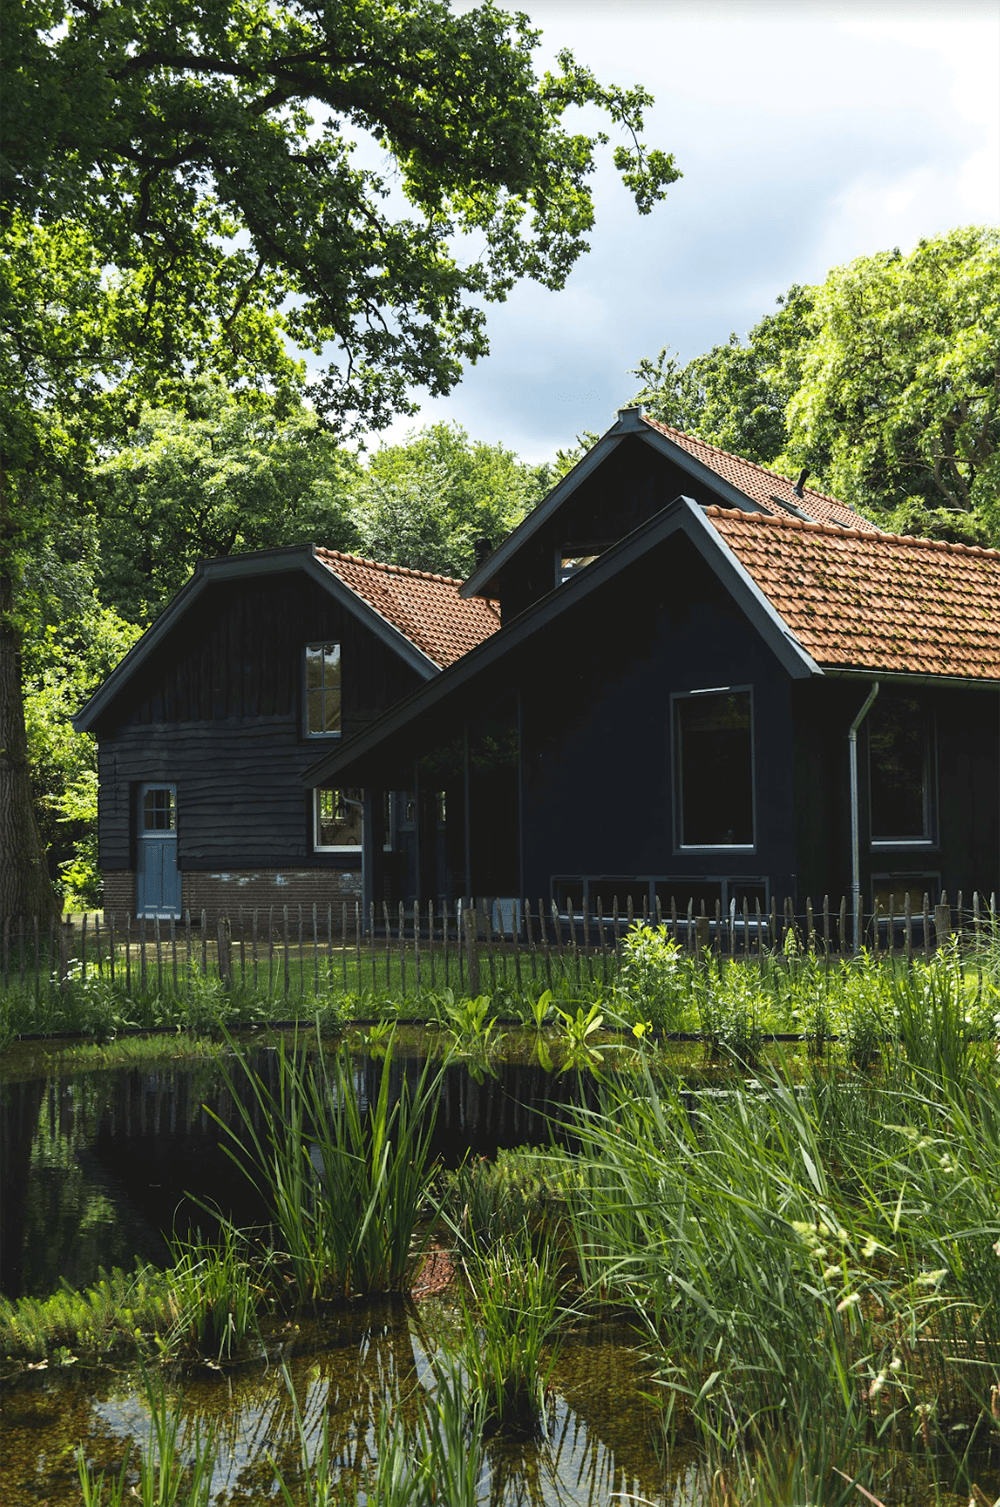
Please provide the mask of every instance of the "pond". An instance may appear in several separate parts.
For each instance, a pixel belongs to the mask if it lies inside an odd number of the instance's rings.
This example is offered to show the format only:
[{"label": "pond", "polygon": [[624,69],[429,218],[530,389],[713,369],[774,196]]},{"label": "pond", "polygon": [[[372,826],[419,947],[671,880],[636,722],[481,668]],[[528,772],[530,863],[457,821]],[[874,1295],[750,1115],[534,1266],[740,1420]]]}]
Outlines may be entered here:
[{"label": "pond", "polygon": [[[100,1267],[131,1266],[135,1256],[162,1265],[169,1261],[168,1236],[212,1223],[208,1208],[216,1205],[241,1226],[260,1222],[263,1207],[228,1155],[219,1122],[235,1123],[232,1095],[218,1061],[30,1077],[4,1086],[0,1111],[0,1151],[6,1171],[2,1283],[4,1296],[47,1296],[64,1280],[78,1287],[94,1280]],[[166,1374],[167,1400],[180,1400],[185,1429],[212,1427],[218,1446],[212,1501],[231,1505],[274,1500],[274,1458],[294,1482],[301,1443],[293,1423],[297,1403],[306,1436],[315,1448],[324,1418],[344,1487],[362,1484],[376,1452],[378,1419],[383,1404],[404,1418],[415,1414],[420,1393],[433,1385],[433,1358],[461,1324],[456,1295],[448,1288],[405,1300],[352,1305],[309,1321],[274,1319],[266,1324],[267,1358],[226,1369],[193,1366]],[[652,1384],[637,1336],[626,1323],[581,1321],[569,1327],[551,1379],[546,1429],[539,1441],[489,1440],[482,1495],[492,1503],[598,1504],[616,1494],[655,1501],[689,1500],[684,1461],[664,1465]],[[137,1369],[86,1369],[80,1364],[38,1371],[6,1390],[1,1403],[3,1502],[21,1507],[80,1502],[74,1449],[81,1440],[93,1465],[117,1473],[127,1440],[146,1441],[150,1409]],[[505,1064],[483,1077],[455,1063],[446,1070],[435,1134],[435,1153],[453,1166],[467,1153],[493,1157],[501,1147],[547,1144],[553,1116],[587,1088],[577,1075],[555,1076],[526,1064]],[[253,1068],[268,1081],[276,1071],[277,1053],[264,1047],[253,1052]],[[362,1097],[382,1063],[358,1057],[355,1065]],[[390,1063],[396,1086],[419,1070],[417,1061]]]}]

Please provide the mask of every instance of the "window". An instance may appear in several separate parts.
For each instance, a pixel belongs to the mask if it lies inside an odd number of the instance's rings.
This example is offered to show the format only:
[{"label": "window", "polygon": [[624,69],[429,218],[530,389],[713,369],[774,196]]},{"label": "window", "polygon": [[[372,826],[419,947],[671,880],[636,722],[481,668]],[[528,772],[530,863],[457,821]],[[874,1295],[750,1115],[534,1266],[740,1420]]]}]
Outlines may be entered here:
[{"label": "window", "polygon": [[927,843],[933,842],[933,741],[931,719],[916,699],[883,691],[870,710],[868,727],[871,806],[871,836],[874,844]]},{"label": "window", "polygon": [[341,647],[338,642],[307,644],[305,652],[304,731],[309,736],[335,735],[341,733]]},{"label": "window", "polygon": [[359,788],[314,789],[314,846],[316,850],[360,851],[363,837],[363,790]]},{"label": "window", "polygon": [[679,847],[754,847],[752,712],[750,691],[724,689],[674,697],[675,778],[677,834]]},{"label": "window", "polygon": [[143,791],[142,804],[142,832],[173,832],[175,828],[174,795],[173,787],[147,787]]},{"label": "window", "polygon": [[556,563],[556,585],[564,584],[573,576],[597,559],[609,547],[606,541],[575,547],[571,545],[564,546],[557,552]]}]

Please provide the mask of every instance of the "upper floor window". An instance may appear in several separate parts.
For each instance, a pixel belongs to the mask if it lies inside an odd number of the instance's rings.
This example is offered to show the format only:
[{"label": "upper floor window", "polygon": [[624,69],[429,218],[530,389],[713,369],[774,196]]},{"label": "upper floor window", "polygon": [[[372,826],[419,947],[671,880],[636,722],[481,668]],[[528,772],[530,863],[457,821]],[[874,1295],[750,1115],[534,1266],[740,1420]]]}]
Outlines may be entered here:
[{"label": "upper floor window", "polygon": [[870,709],[868,724],[872,841],[877,844],[930,843],[934,838],[934,759],[932,720],[917,699],[884,690]]},{"label": "upper floor window", "polygon": [[556,553],[556,585],[564,584],[581,570],[595,561],[609,547],[605,541],[577,549],[572,546],[565,546]]},{"label": "upper floor window", "polygon": [[316,788],[314,792],[314,848],[318,850],[357,851],[362,847],[363,828],[364,792],[360,788],[326,789]]},{"label": "upper floor window", "polygon": [[308,736],[341,734],[341,645],[336,642],[307,644],[305,649],[304,730]]},{"label": "upper floor window", "polygon": [[673,697],[675,757],[676,807],[679,846],[699,848],[754,847],[752,706],[750,690],[724,689]]}]

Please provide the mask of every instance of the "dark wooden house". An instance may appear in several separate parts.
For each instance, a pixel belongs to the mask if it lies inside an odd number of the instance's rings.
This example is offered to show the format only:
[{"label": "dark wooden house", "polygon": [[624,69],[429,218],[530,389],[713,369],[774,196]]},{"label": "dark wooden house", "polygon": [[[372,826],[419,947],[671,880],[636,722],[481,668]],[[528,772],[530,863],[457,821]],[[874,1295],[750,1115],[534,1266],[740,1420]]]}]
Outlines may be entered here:
[{"label": "dark wooden house", "polygon": [[493,602],[461,598],[457,581],[307,546],[205,562],[75,719],[76,728],[96,734],[99,746],[99,844],[107,911],[161,917],[275,906],[353,901],[366,887],[362,829],[377,833],[382,868],[397,860],[402,888],[412,888],[415,812],[405,793],[372,808],[369,792],[353,786],[314,790],[301,779],[306,768],[495,631],[500,621]]},{"label": "dark wooden house", "polygon": [[[373,811],[391,790],[409,791],[416,823],[412,897],[552,898],[575,909],[626,897],[767,908],[773,899],[855,895],[868,911],[875,899],[1000,888],[1000,554],[884,534],[830,498],[646,420],[640,410],[624,410],[613,428],[463,586],[463,595],[499,601],[503,627],[311,765],[306,784],[363,786]],[[398,883],[375,827],[365,827],[365,898],[396,898]]]}]

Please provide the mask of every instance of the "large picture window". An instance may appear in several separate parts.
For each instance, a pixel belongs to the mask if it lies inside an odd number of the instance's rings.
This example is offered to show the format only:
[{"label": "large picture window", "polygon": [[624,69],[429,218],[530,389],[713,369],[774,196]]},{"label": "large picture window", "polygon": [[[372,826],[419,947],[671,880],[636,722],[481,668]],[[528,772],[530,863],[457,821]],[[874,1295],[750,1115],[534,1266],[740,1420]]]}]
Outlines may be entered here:
[{"label": "large picture window", "polygon": [[332,735],[341,733],[341,645],[335,642],[308,644],[305,649],[304,730],[308,736]]},{"label": "large picture window", "polygon": [[678,844],[682,847],[707,848],[754,847],[752,712],[750,689],[694,693],[673,699]]},{"label": "large picture window", "polygon": [[930,843],[934,836],[933,788],[934,784],[932,722],[916,699],[883,691],[870,710],[868,724],[872,842],[881,844]]},{"label": "large picture window", "polygon": [[318,789],[314,789],[314,846],[316,850],[357,851],[361,850],[363,835],[363,790],[359,788],[331,789]]}]

